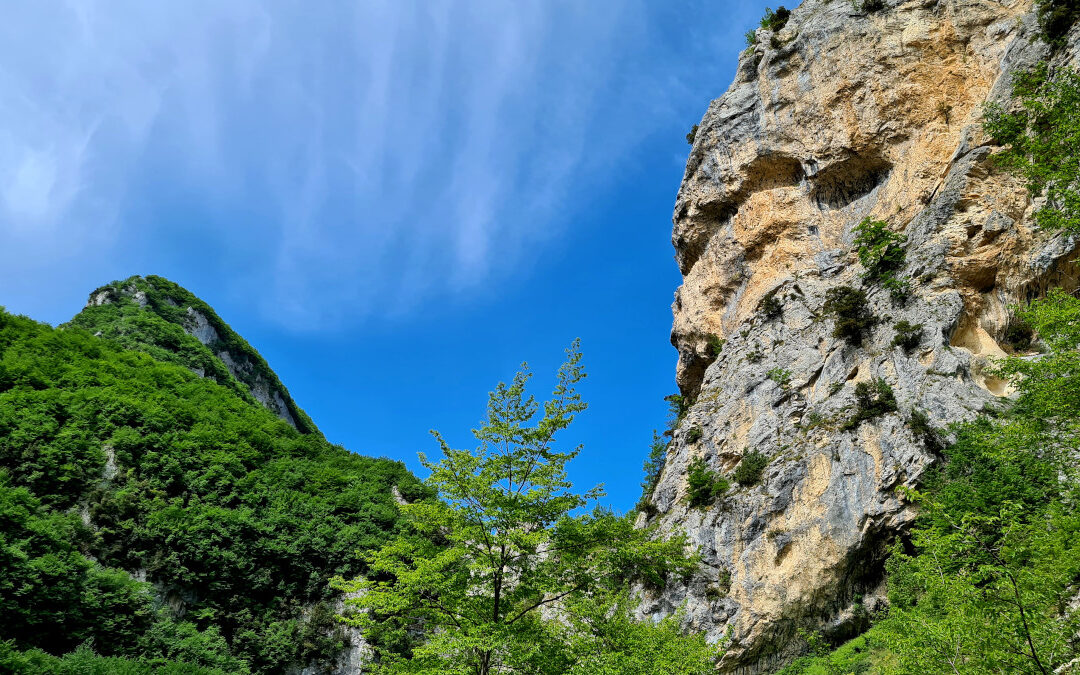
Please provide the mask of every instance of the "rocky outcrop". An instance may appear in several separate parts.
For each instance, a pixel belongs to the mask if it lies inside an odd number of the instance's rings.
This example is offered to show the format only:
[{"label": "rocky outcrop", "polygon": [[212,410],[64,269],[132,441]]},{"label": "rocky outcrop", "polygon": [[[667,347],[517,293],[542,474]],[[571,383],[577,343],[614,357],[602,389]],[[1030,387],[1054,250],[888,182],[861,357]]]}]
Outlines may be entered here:
[{"label": "rocky outcrop", "polygon": [[[995,146],[980,128],[981,104],[1008,95],[1010,74],[1049,56],[1039,39],[1031,0],[924,0],[891,3],[876,13],[855,12],[849,2],[806,0],[779,33],[759,29],[757,45],[743,53],[732,88],[710,105],[698,129],[675,207],[673,241],[683,280],[675,299],[672,342],[679,351],[677,384],[693,405],[676,432],[652,500],[662,530],[686,532],[704,556],[704,574],[647,596],[641,613],[663,615],[685,605],[689,627],[730,641],[722,672],[764,673],[802,650],[799,629],[820,630],[837,638],[859,629],[867,607],[881,600],[882,562],[888,545],[916,515],[897,488],[915,485],[935,458],[923,420],[936,430],[971,417],[1010,392],[987,371],[992,359],[1011,351],[1004,338],[1013,305],[1054,285],[1077,286],[1075,267],[1061,264],[1077,248],[1074,239],[1036,231],[1030,223],[1034,205],[1021,180],[994,168]],[[905,234],[908,299],[899,302],[878,284],[866,282],[852,246],[853,227],[868,215]],[[708,508],[691,508],[686,499],[688,463],[701,457],[714,472],[730,473],[750,449],[770,458],[759,485],[734,488]],[[833,336],[835,318],[824,309],[828,290],[842,286],[865,289],[875,322],[859,346]],[[855,424],[857,385],[884,382],[896,399],[896,410]],[[922,325],[917,346],[909,350],[892,344],[900,320]]]}]

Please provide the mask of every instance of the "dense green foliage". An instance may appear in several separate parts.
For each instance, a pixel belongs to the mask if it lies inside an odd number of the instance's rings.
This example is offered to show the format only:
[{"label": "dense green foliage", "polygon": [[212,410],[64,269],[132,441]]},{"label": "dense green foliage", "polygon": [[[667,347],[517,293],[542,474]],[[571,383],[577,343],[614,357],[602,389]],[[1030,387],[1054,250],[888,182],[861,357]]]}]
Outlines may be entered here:
[{"label": "dense green foliage", "polygon": [[[819,635],[813,634],[806,635],[810,653],[798,659],[778,672],[777,675],[860,675],[872,673],[896,673],[895,655],[888,651],[876,638],[875,628],[867,633],[851,640],[834,650],[830,650],[827,643]],[[918,675],[931,675],[927,671]]]},{"label": "dense green foliage", "polygon": [[687,496],[689,503],[692,507],[704,507],[710,505],[730,489],[730,481],[722,475],[708,469],[704,459],[699,457],[691,460],[688,466],[688,476],[687,481],[688,487]]},{"label": "dense green foliage", "polygon": [[856,428],[863,422],[897,410],[898,408],[894,393],[890,385],[883,378],[875,378],[874,380],[857,383],[855,389],[855,408],[854,413],[841,429],[846,430],[851,430]]},{"label": "dense green foliage", "polygon": [[10,642],[0,642],[0,673],[32,673],[36,675],[226,675],[226,671],[216,668],[207,668],[174,661],[137,659],[101,656],[85,645],[61,658],[38,649],[21,652],[15,649]]},{"label": "dense green foliage", "polygon": [[1080,16],[1080,0],[1037,0],[1037,5],[1041,29],[1045,40],[1056,47],[1064,45],[1067,34]]},{"label": "dense green foliage", "polygon": [[1051,230],[1080,231],[1080,151],[1080,117],[1075,113],[1080,107],[1080,73],[1070,67],[1057,70],[1052,78],[1045,63],[1031,72],[1013,74],[1012,104],[1008,106],[992,103],[986,105],[984,111],[984,128],[999,142],[1009,146],[995,157],[1001,165],[1022,175],[1033,194],[1045,196],[1045,202],[1035,213],[1035,224]]},{"label": "dense green foliage", "polygon": [[896,332],[892,341],[893,346],[902,348],[905,352],[909,352],[917,347],[921,341],[924,329],[923,324],[913,324],[906,320],[900,320],[895,325]]},{"label": "dense green foliage", "polygon": [[[487,675],[491,673],[709,673],[716,653],[701,637],[682,637],[671,621],[659,625],[631,621],[625,590],[635,579],[656,587],[670,576],[688,576],[697,561],[684,555],[684,539],[660,539],[653,528],[635,529],[632,519],[601,510],[574,516],[602,494],[598,487],[579,495],[567,479],[565,467],[582,449],[557,450],[556,437],[587,407],[573,388],[584,376],[576,343],[560,371],[552,398],[541,405],[525,392],[530,375],[523,368],[509,384],[500,383],[489,397],[486,419],[473,433],[480,445],[474,450],[455,450],[436,432],[442,455],[438,463],[420,458],[431,474],[426,482],[443,500],[405,505],[401,509],[412,530],[366,556],[371,574],[338,584],[340,588],[358,594],[348,602],[360,611],[347,621],[357,626],[400,632],[422,627],[425,639],[405,655],[379,648],[376,672]],[[555,612],[565,620],[554,620],[544,612]]]},{"label": "dense green foliage", "polygon": [[735,481],[741,485],[746,487],[755,485],[760,482],[765,468],[769,462],[768,456],[758,450],[752,450],[744,455],[732,475]]},{"label": "dense green foliage", "polygon": [[[364,571],[354,552],[379,546],[397,532],[399,518],[391,487],[414,499],[429,493],[400,463],[356,456],[314,434],[301,433],[234,390],[73,327],[57,329],[0,311],[0,615],[0,640],[12,641],[8,649],[64,653],[89,640],[100,655],[129,657],[150,664],[172,660],[234,672],[267,672],[336,653],[343,641],[329,608],[331,576]],[[145,574],[148,584],[134,580],[135,571]]]},{"label": "dense green foliage", "polygon": [[865,291],[847,286],[837,286],[829,289],[826,294],[826,300],[824,304],[824,310],[833,316],[834,322],[833,336],[843,339],[853,346],[860,346],[866,331],[872,328],[876,321],[876,317],[870,312]]},{"label": "dense green foliage", "polygon": [[866,270],[863,277],[866,281],[879,284],[888,291],[895,300],[903,300],[910,293],[910,283],[900,278],[898,274],[905,263],[906,256],[904,247],[906,237],[892,231],[886,222],[866,217],[854,229],[855,237],[853,243],[860,261]]},{"label": "dense green foliage", "polygon": [[[250,388],[260,380],[282,394],[285,404],[301,431],[316,432],[315,424],[291,399],[277,376],[258,352],[220,318],[210,306],[181,286],[161,277],[151,275],[146,277],[133,277],[96,289],[90,296],[106,301],[87,306],[69,322],[110,340],[126,348],[143,351],[160,361],[174,363],[203,374],[253,402]],[[205,345],[184,330],[194,322],[189,309],[202,315],[217,335],[217,340]],[[227,352],[241,371],[237,380],[217,354]],[[134,297],[140,293],[141,302]]]}]

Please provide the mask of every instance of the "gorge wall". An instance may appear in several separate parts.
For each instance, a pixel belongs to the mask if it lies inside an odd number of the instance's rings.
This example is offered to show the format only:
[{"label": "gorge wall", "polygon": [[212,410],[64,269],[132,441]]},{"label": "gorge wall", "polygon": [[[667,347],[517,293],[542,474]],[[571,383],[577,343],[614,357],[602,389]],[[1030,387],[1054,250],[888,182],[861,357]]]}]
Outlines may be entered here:
[{"label": "gorge wall", "polygon": [[[994,357],[1013,351],[1005,339],[1012,306],[1053,286],[1077,287],[1075,272],[1063,264],[1077,248],[1074,239],[1035,230],[1030,217],[1036,207],[1021,179],[994,167],[996,147],[980,126],[983,102],[1008,99],[1011,75],[1050,57],[1030,0],[892,0],[876,12],[855,11],[846,0],[806,0],[779,32],[759,29],[756,44],[741,55],[735,81],[724,95],[711,103],[697,131],[675,207],[673,241],[684,282],[675,295],[672,340],[679,353],[677,379],[684,399],[694,402],[673,437],[662,474],[650,500],[662,531],[685,531],[704,557],[703,572],[689,582],[647,594],[641,614],[664,615],[685,606],[688,627],[729,641],[722,672],[766,673],[804,649],[798,630],[818,630],[837,638],[858,630],[867,612],[884,602],[882,561],[891,542],[917,515],[897,489],[916,484],[935,456],[924,425],[912,424],[913,414],[937,430],[975,415],[1010,392],[986,370]],[[912,289],[906,301],[897,301],[881,286],[865,282],[853,245],[853,227],[869,215],[906,236],[906,263],[900,275]],[[717,473],[729,474],[751,449],[770,459],[759,485],[733,488],[706,508],[691,507],[686,500],[688,465],[698,457]],[[859,347],[833,336],[834,319],[824,309],[827,292],[839,286],[863,288],[876,322]],[[852,425],[857,383],[881,380],[891,387],[899,410]],[[910,350],[892,345],[898,320],[923,325],[918,346]],[[1073,60],[1076,34],[1054,60]]]}]

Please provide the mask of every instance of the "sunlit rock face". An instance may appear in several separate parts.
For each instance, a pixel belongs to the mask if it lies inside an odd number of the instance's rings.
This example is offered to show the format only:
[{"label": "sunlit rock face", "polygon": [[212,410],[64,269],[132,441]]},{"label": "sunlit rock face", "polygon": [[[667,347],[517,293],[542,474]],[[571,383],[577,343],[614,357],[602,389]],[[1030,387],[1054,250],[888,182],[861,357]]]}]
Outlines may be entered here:
[{"label": "sunlit rock face", "polygon": [[[856,12],[847,0],[806,0],[777,35],[760,29],[756,46],[742,54],[734,84],[710,105],[698,129],[675,207],[673,241],[683,278],[674,303],[673,343],[679,351],[677,385],[695,403],[676,433],[652,501],[664,531],[685,531],[704,557],[703,573],[689,582],[646,594],[642,614],[667,614],[685,604],[688,626],[731,641],[720,670],[741,673],[767,672],[802,650],[798,629],[821,630],[836,637],[858,630],[868,611],[884,601],[882,562],[890,542],[911,523],[916,511],[898,495],[898,487],[916,485],[934,457],[923,436],[911,430],[912,410],[922,411],[934,428],[971,417],[1010,392],[986,371],[993,358],[1011,351],[1004,338],[1012,306],[1055,285],[1077,287],[1075,273],[1064,263],[1076,249],[1074,240],[1034,230],[1031,217],[1035,208],[1021,180],[994,168],[992,157],[999,150],[980,128],[983,101],[1007,98],[1010,73],[1046,58],[1030,0],[928,0],[893,2],[871,14]],[[869,215],[907,236],[904,276],[911,282],[910,298],[900,303],[878,285],[866,283],[852,245],[854,226]],[[709,508],[691,508],[686,500],[688,462],[701,456],[712,470],[729,474],[748,450],[760,450],[771,458],[760,485],[734,488]],[[859,347],[833,336],[834,319],[823,309],[829,288],[863,286],[876,322]],[[892,387],[899,410],[843,429],[854,414],[856,385],[880,379]],[[909,351],[892,345],[898,320],[923,325],[919,345]],[[725,341],[718,356],[708,348],[709,335]],[[780,310],[767,313],[761,303],[771,296]]]}]

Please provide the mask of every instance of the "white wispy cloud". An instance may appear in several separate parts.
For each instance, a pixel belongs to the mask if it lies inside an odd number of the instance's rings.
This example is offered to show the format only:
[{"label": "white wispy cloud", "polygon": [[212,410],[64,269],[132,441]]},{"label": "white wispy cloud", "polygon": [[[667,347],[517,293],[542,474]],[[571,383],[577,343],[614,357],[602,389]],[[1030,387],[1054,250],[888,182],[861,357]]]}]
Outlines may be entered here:
[{"label": "white wispy cloud", "polygon": [[214,217],[217,229],[198,229],[204,247],[221,251],[206,265],[228,266],[233,258],[245,260],[243,270],[210,269],[263,303],[265,311],[292,325],[318,327],[377,314],[414,311],[428,301],[473,291],[529,262],[530,252],[566,227],[566,214],[588,202],[590,190],[618,170],[619,155],[673,112],[667,100],[684,92],[659,49],[645,2],[592,3],[552,0],[393,1],[305,3],[244,0],[160,3],[113,0],[43,0],[8,10],[0,35],[0,233],[0,263],[11,272],[40,268],[42,258],[86,260],[88,248],[100,256],[126,255],[145,272],[156,256],[125,249],[136,234],[152,244],[156,227],[170,241],[181,234],[161,210],[175,207],[178,193]]}]

